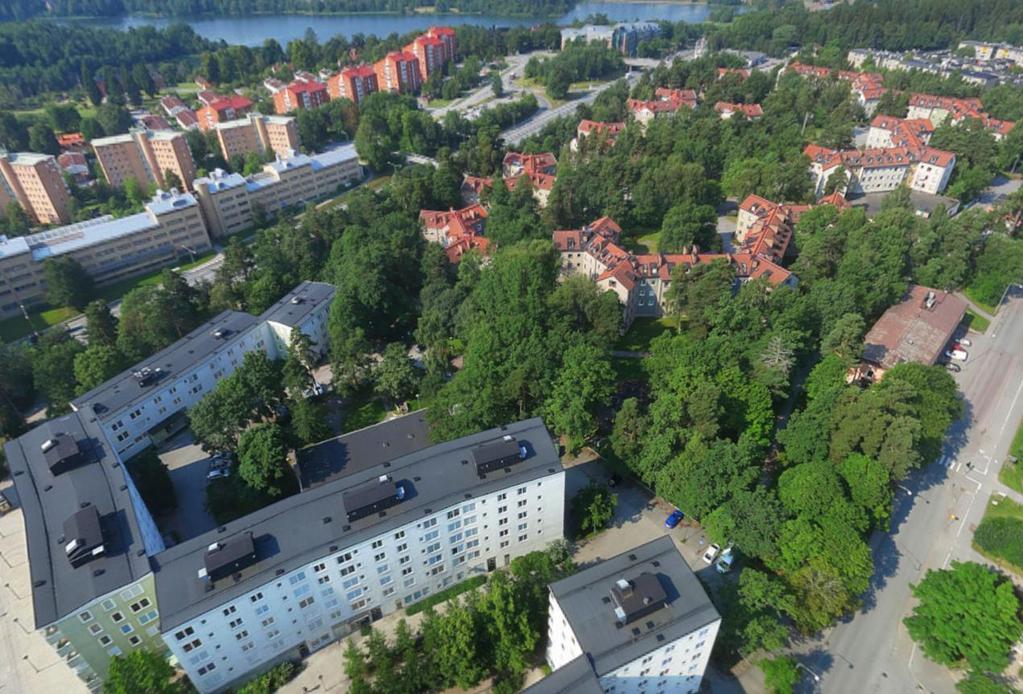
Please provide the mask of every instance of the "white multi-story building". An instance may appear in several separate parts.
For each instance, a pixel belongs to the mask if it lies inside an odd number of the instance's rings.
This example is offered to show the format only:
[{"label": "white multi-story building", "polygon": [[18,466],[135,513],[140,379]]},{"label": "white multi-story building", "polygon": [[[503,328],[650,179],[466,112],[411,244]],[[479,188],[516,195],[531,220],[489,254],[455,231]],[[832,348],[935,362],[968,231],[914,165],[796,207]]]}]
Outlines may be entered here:
[{"label": "white multi-story building", "polygon": [[299,329],[323,352],[327,344],[326,322],[330,304],[335,291],[331,284],[307,282],[300,285],[260,316],[234,311],[225,311],[168,347],[73,401],[72,408],[95,419],[112,449],[125,460],[178,428],[186,411],[213,390],[219,380],[233,373],[247,351],[262,350],[272,358],[284,358],[292,330]]},{"label": "white multi-story building", "polygon": [[635,692],[682,693],[698,691],[722,620],[700,583],[678,551],[670,537],[663,536],[550,585],[547,660],[553,673],[525,691],[531,694],[543,694],[559,692],[601,692],[618,694]]},{"label": "white multi-story building", "polygon": [[277,661],[316,650],[377,619],[469,577],[509,565],[512,558],[540,549],[563,537],[564,472],[551,436],[540,419],[531,419],[424,449],[425,432],[412,415],[364,431],[364,441],[327,442],[302,455],[312,455],[314,467],[337,469],[318,477],[301,493],[161,553],[156,585],[164,641],[200,693],[218,691]]}]

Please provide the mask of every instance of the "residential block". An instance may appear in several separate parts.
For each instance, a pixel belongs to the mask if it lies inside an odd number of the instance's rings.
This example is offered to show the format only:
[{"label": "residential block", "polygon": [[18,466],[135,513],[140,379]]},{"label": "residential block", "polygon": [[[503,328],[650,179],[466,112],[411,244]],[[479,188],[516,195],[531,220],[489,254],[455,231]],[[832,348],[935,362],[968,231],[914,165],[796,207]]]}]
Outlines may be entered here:
[{"label": "residential block", "polygon": [[153,130],[140,129],[124,134],[92,140],[92,146],[105,177],[110,186],[121,187],[128,178],[133,178],[144,188],[153,183],[162,189],[167,189],[166,171],[174,172],[186,189],[190,189],[195,175],[195,165],[184,133],[168,130]]},{"label": "residential block", "polygon": [[9,153],[0,151],[0,204],[4,208],[12,202],[17,202],[33,224],[67,224],[71,219],[69,207],[71,198],[57,161],[52,155],[33,153]]}]

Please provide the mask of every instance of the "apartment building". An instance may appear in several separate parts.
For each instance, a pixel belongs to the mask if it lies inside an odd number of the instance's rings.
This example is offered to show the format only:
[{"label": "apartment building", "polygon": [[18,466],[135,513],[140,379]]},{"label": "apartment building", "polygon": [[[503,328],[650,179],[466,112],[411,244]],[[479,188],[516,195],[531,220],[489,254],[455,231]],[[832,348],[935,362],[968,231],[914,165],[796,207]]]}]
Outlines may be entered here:
[{"label": "apartment building", "polygon": [[362,179],[364,173],[353,145],[344,145],[313,155],[297,154],[293,151],[264,166],[263,173],[247,177],[218,170],[195,181],[196,194],[202,207],[211,235],[215,238],[241,231],[252,225],[254,209],[258,208],[269,213],[331,195],[340,188]]},{"label": "apartment building", "polygon": [[11,202],[18,202],[33,224],[67,224],[70,220],[70,195],[58,164],[52,155],[32,153],[9,153],[0,151],[0,201],[5,207]]},{"label": "apartment building", "polygon": [[789,64],[787,69],[804,77],[819,79],[827,79],[833,76],[839,79],[850,83],[852,93],[868,115],[872,115],[876,108],[881,98],[887,91],[883,84],[883,74],[871,72],[840,71],[821,66],[806,65],[798,62],[794,62]]},{"label": "apartment building", "polygon": [[623,307],[623,324],[626,329],[637,316],[659,317],[665,313],[667,296],[674,270],[679,265],[689,268],[717,261],[724,261],[735,269],[737,283],[763,279],[772,287],[783,285],[795,286],[798,278],[782,266],[791,238],[792,215],[798,214],[799,210],[792,210],[784,215],[776,215],[772,221],[759,226],[755,233],[747,232],[740,248],[734,253],[702,253],[695,247],[684,253],[670,254],[633,254],[620,244],[621,229],[610,217],[603,217],[579,230],[558,230],[553,233],[553,242],[561,257],[561,276],[565,277],[580,274],[590,278],[604,291],[614,291]]},{"label": "apartment building", "polygon": [[396,51],[387,54],[384,58],[374,64],[374,69],[379,90],[402,94],[408,94],[418,92],[423,80],[416,54],[405,51]]},{"label": "apartment building", "polygon": [[478,204],[473,204],[463,209],[444,211],[421,210],[420,215],[424,239],[432,243],[438,243],[443,246],[450,262],[457,263],[465,253],[471,250],[477,250],[485,256],[489,250],[489,239],[483,236],[487,214],[486,208]]},{"label": "apartment building", "polygon": [[1009,44],[974,41],[967,40],[959,43],[957,48],[973,48],[977,59],[982,61],[1001,60],[1007,60],[1019,66],[1023,66],[1023,48]]},{"label": "apartment building", "polygon": [[403,48],[404,52],[414,54],[418,62],[420,75],[423,81],[427,80],[432,75],[436,73],[442,73],[444,66],[447,61],[447,49],[444,42],[439,38],[428,35],[422,35],[417,37],[409,44]]},{"label": "apartment building", "polygon": [[44,264],[47,259],[62,256],[72,257],[101,285],[174,263],[182,256],[200,253],[210,248],[210,240],[197,200],[190,194],[158,192],[141,213],[115,219],[110,215],[26,236],[7,239],[0,237],[0,317],[19,315],[21,305],[37,304],[45,301],[46,289]]},{"label": "apartment building", "polygon": [[747,119],[754,120],[761,118],[763,115],[762,107],[758,104],[742,104],[719,101],[715,105],[715,110],[723,120],[731,119],[734,115],[738,114]]},{"label": "apartment building", "polygon": [[662,536],[550,585],[547,660],[552,673],[524,691],[528,694],[553,694],[562,692],[643,693],[693,693],[698,691],[722,620],[693,571],[689,568],[670,537]]},{"label": "apartment building", "polygon": [[244,118],[217,123],[214,129],[224,158],[229,161],[234,157],[244,157],[251,153],[263,154],[270,152],[283,156],[292,151],[297,151],[301,146],[295,117],[273,115],[267,116],[257,113],[249,113]]},{"label": "apartment building", "polygon": [[948,121],[954,124],[959,124],[969,120],[978,121],[991,132],[996,141],[1000,141],[1014,128],[1014,123],[993,118],[983,111],[981,101],[976,98],[957,98],[914,93],[910,96],[907,117],[911,119],[928,119],[936,128]]},{"label": "apartment building", "polygon": [[232,95],[227,97],[218,96],[207,103],[196,112],[200,129],[205,132],[213,128],[218,124],[239,119],[249,113],[254,105],[251,99],[240,95]]},{"label": "apartment building", "polygon": [[618,136],[625,128],[626,124],[623,122],[602,122],[582,119],[577,127],[577,136],[570,141],[570,150],[574,152],[578,152],[581,141],[585,138],[595,134],[600,142],[613,145]]},{"label": "apartment building", "polygon": [[445,54],[444,61],[452,61],[456,59],[457,44],[456,33],[454,29],[450,27],[431,27],[427,30],[426,35],[433,38],[439,39],[443,43]]},{"label": "apartment building", "polygon": [[556,181],[557,160],[553,153],[548,152],[536,154],[527,154],[515,152],[507,152],[502,162],[502,171],[506,187],[511,191],[525,179],[531,187],[533,196],[541,208],[546,207],[551,192]]},{"label": "apartment building", "polygon": [[843,170],[848,177],[848,183],[840,189],[841,194],[887,192],[897,189],[906,180],[911,189],[930,194],[940,194],[948,184],[956,161],[954,153],[925,146],[898,146],[876,149],[838,151],[810,144],[803,151],[811,160],[810,171],[814,181],[815,195],[822,195],[830,176]]},{"label": "apartment building", "polygon": [[[538,417],[390,458],[379,455],[380,442],[402,441],[408,417],[374,431],[369,456],[350,455],[339,472],[310,489],[164,552],[156,584],[165,641],[200,693],[217,691],[278,660],[317,650],[375,620],[467,578],[507,566],[514,557],[543,548],[563,536],[564,472],[550,435]],[[415,436],[422,429],[412,420]],[[321,446],[337,447],[332,440]]]},{"label": "apartment building", "polygon": [[326,85],[316,80],[303,81],[296,80],[272,92],[276,114],[283,115],[301,109],[315,108],[324,104],[329,100]]},{"label": "apartment building", "polygon": [[328,78],[326,83],[330,99],[346,98],[358,105],[366,96],[379,90],[377,79],[377,75],[372,66],[366,65],[361,65],[353,67],[346,68]]},{"label": "apartment building", "polygon": [[634,23],[620,23],[613,26],[599,25],[586,25],[579,27],[569,27],[561,30],[561,49],[563,50],[570,44],[577,41],[582,41],[586,43],[599,43],[626,56],[635,56],[640,42],[660,35],[660,26],[653,22],[636,22]]},{"label": "apartment building", "polygon": [[653,118],[672,116],[683,108],[692,109],[696,107],[698,99],[696,92],[690,89],[673,89],[660,87],[655,90],[655,98],[651,100],[628,99],[626,103],[627,109],[644,129]]},{"label": "apartment building", "polygon": [[167,188],[166,172],[170,171],[180,179],[185,188],[190,189],[195,175],[195,165],[184,134],[176,131],[138,129],[125,134],[93,140],[93,149],[107,182],[113,187],[121,187],[127,179],[134,178],[143,188],[154,182],[159,188]]}]

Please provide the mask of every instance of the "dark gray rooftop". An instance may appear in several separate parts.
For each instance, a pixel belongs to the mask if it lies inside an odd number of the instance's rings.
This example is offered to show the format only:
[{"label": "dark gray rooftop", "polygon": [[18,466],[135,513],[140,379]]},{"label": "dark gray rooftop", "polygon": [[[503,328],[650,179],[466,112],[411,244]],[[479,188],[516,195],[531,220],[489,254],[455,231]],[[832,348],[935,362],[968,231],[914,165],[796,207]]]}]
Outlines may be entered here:
[{"label": "dark gray rooftop", "polygon": [[[66,616],[92,600],[131,583],[149,572],[150,568],[127,489],[123,469],[103,443],[102,435],[97,426],[78,414],[71,414],[45,423],[5,445],[7,459],[24,513],[35,623],[40,628]],[[74,568],[64,546],[76,538],[66,537],[66,530],[78,529],[94,540],[90,519],[83,517],[72,520],[76,513],[90,504],[99,514],[104,553]],[[56,438],[63,433],[76,442],[79,453],[73,465],[59,467],[59,474],[53,474],[40,447],[47,440]]]},{"label": "dark gray rooftop", "polygon": [[292,327],[299,325],[309,313],[325,301],[331,301],[336,291],[334,286],[327,283],[306,281],[302,283],[263,313],[259,318]]},{"label": "dark gray rooftop", "polygon": [[[721,619],[703,588],[668,536],[662,536],[652,541],[604,561],[555,583],[550,587],[584,652],[591,657],[596,675],[602,676],[669,642]],[[623,625],[616,619],[610,591],[620,579],[634,580],[645,573],[655,576],[666,594],[666,606]]]},{"label": "dark gray rooftop", "polygon": [[521,694],[603,694],[603,690],[595,673],[588,656],[583,654],[562,666],[531,686],[523,690]]},{"label": "dark gray rooftop", "polygon": [[345,434],[307,447],[298,452],[298,465],[302,489],[309,489],[430,446],[428,423],[425,416],[426,410],[419,411]]},{"label": "dark gray rooftop", "polygon": [[[160,553],[153,558],[162,630],[170,629],[257,588],[279,576],[302,567],[316,559],[425,516],[446,506],[563,470],[549,432],[538,417],[429,447],[371,466],[353,465],[353,472],[293,496]],[[258,561],[228,578],[213,582],[210,586],[198,576],[209,544],[226,540],[241,533],[252,533]],[[383,475],[387,475],[405,486],[407,499],[386,511],[348,523],[342,497],[344,492]],[[471,448],[509,434],[528,444],[529,457],[514,466],[479,477],[469,460]]]},{"label": "dark gray rooftop", "polygon": [[[176,342],[72,401],[73,408],[77,411],[91,411],[101,421],[123,414],[124,409],[153,391],[163,387],[215,353],[232,345],[245,333],[260,322],[259,318],[248,313],[233,311],[225,311]],[[142,387],[133,373],[143,368],[160,369],[162,374]]]}]

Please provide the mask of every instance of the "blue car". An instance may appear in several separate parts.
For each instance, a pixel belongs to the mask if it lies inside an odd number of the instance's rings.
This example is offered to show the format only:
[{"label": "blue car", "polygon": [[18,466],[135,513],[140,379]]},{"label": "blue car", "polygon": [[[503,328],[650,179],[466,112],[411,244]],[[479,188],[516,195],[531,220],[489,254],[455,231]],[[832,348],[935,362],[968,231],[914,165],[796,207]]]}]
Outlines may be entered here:
[{"label": "blue car", "polygon": [[669,529],[675,529],[684,518],[684,513],[676,508],[667,518],[665,522],[665,527]]}]

